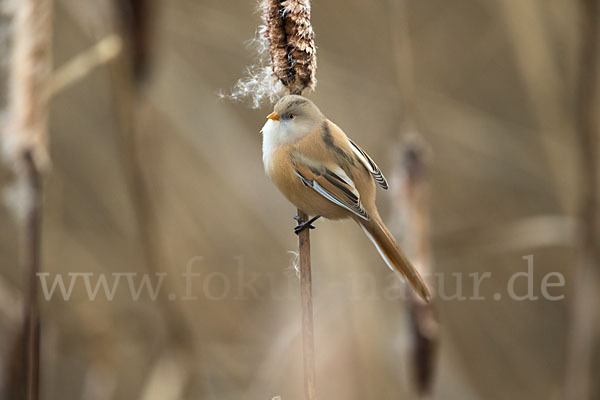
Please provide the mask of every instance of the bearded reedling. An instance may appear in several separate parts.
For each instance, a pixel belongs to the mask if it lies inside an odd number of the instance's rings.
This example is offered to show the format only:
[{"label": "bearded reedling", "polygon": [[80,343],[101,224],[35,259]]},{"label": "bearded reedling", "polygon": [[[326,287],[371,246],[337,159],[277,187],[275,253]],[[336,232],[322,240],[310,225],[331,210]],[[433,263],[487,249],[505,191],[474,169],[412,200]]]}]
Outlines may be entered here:
[{"label": "bearded reedling", "polygon": [[312,101],[297,95],[289,95],[282,98],[275,106],[262,129],[263,139],[263,160],[266,173],[286,198],[299,209],[314,217],[307,221],[301,221],[295,230],[296,234],[307,228],[314,228],[312,223],[321,217],[333,220],[351,218],[359,224],[390,269],[400,272],[423,298],[429,302],[430,293],[421,276],[405,255],[381,219],[375,203],[376,185],[388,189],[387,181],[373,160],[336,125],[325,117]]}]

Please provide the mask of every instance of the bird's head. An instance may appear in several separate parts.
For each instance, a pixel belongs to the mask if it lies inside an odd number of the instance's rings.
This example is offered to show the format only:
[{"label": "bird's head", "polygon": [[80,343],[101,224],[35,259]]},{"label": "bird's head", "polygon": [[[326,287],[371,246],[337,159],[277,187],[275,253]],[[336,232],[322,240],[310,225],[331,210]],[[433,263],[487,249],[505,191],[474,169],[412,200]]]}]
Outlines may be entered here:
[{"label": "bird's head", "polygon": [[310,133],[326,119],[313,102],[304,97],[296,95],[287,95],[278,101],[274,108],[273,112],[267,116],[268,120],[265,124],[262,130],[263,135],[268,136],[273,140],[281,144],[292,143],[302,138]]}]

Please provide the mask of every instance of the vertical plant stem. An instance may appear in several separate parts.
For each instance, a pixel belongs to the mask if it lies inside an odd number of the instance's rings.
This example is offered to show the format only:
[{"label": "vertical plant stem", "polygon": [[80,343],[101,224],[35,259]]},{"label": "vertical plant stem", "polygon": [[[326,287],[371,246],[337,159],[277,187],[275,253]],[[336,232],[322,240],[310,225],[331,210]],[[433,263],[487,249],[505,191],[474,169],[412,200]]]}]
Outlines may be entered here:
[{"label": "vertical plant stem", "polygon": [[567,351],[567,358],[565,384],[565,398],[571,400],[587,400],[590,395],[590,387],[591,357],[593,353],[595,318],[595,306],[598,300],[598,268],[600,264],[600,253],[598,247],[597,225],[598,211],[598,157],[597,146],[598,142],[597,95],[596,90],[598,82],[598,39],[600,32],[600,0],[582,0],[582,24],[580,55],[580,67],[576,116],[577,120],[577,137],[580,154],[580,196],[578,238],[578,264],[575,271],[575,286]]},{"label": "vertical plant stem", "polygon": [[[431,274],[432,264],[432,258],[429,237],[429,221],[427,176],[424,145],[416,141],[406,145],[401,159],[404,179],[404,186],[401,191],[402,197],[397,202],[407,220],[406,233],[411,242],[408,248],[420,273],[426,275]],[[418,396],[421,400],[431,398],[433,392],[435,365],[439,340],[439,330],[437,317],[433,303],[425,303],[416,292],[411,291],[409,301],[410,320],[413,337],[413,375]]]},{"label": "vertical plant stem", "polygon": [[[316,399],[316,390],[314,340],[313,317],[312,292],[311,262],[310,243],[310,229],[304,229],[299,235],[300,284],[301,288],[302,322],[303,351],[304,367],[304,379],[305,395],[307,400],[312,400]],[[301,221],[308,221],[308,216],[298,208],[297,214]]]},{"label": "vertical plant stem", "polygon": [[[305,395],[307,400],[312,400],[316,399],[316,381],[315,362],[314,339],[312,292],[311,256],[310,243],[310,229],[304,229],[299,235],[300,284],[301,288],[302,323],[304,378]],[[308,221],[309,216],[301,210],[297,208],[297,215],[301,221]],[[299,90],[291,89],[291,94],[302,94]]]},{"label": "vertical plant stem", "polygon": [[21,266],[24,276],[24,312],[22,329],[19,340],[22,346],[21,366],[12,365],[16,372],[20,372],[17,378],[19,383],[10,391],[27,400],[37,400],[39,396],[40,356],[40,306],[38,302],[37,277],[40,267],[41,221],[42,196],[41,171],[48,162],[47,143],[48,84],[51,70],[52,6],[51,0],[20,0],[15,3],[9,85],[9,122],[7,127],[2,133],[4,155],[15,171],[20,195],[17,201],[22,245]]},{"label": "vertical plant stem", "polygon": [[[135,33],[140,33],[138,25],[130,26],[135,23],[145,27],[146,23],[140,20],[148,11],[140,12],[136,7],[148,7],[147,1],[130,0],[114,4],[115,29],[124,39],[125,51],[109,66],[113,86],[115,107],[120,133],[119,149],[128,190],[133,206],[134,219],[140,243],[143,266],[153,273],[163,273],[164,257],[160,247],[159,228],[148,187],[144,180],[145,168],[144,160],[141,156],[139,150],[137,122],[141,100],[138,81],[142,76],[137,74],[145,70],[144,60],[135,58],[139,55],[135,47],[138,40]],[[168,290],[173,282],[165,280],[157,301],[167,322],[168,337],[174,347],[185,348],[192,345],[190,327],[183,313],[172,301],[168,300],[167,293],[176,293],[175,289]]]},{"label": "vertical plant stem", "polygon": [[[301,288],[302,322],[303,352],[304,379],[305,395],[307,400],[312,400],[316,399],[316,380],[315,363],[314,338],[312,291],[311,257],[310,242],[310,229],[304,229],[299,235],[300,284]],[[308,221],[309,216],[301,210],[297,208],[297,215],[301,221]],[[290,87],[290,94],[301,95],[302,91],[297,87]]]},{"label": "vertical plant stem", "polygon": [[390,8],[389,13],[389,21],[391,37],[392,52],[394,59],[395,72],[398,89],[400,96],[400,105],[403,110],[403,117],[401,123],[401,134],[412,131],[417,130],[417,121],[418,113],[412,44],[408,25],[409,19],[407,16],[408,9],[407,0],[388,0]]},{"label": "vertical plant stem", "polygon": [[[304,229],[299,235],[300,284],[301,288],[302,324],[303,352],[304,379],[305,395],[307,400],[312,400],[316,399],[316,382],[315,361],[314,338],[312,291],[311,255],[310,242],[310,229]],[[309,216],[301,210],[297,208],[297,215],[301,221],[308,221]],[[290,93],[300,95],[301,91],[291,89]]]},{"label": "vertical plant stem", "polygon": [[36,282],[37,274],[40,270],[41,215],[42,214],[41,201],[42,187],[40,174],[30,152],[26,152],[23,157],[25,169],[24,179],[30,197],[28,207],[25,214],[24,250],[25,272],[27,276],[27,290],[25,307],[26,369],[26,400],[37,400],[39,396],[40,345],[40,317],[37,286]]},{"label": "vertical plant stem", "polygon": [[[390,0],[390,25],[396,73],[404,116],[400,126],[400,135],[412,134],[412,141],[405,144],[396,169],[403,179],[403,184],[396,193],[399,198],[395,199],[398,214],[404,216],[406,221],[405,234],[409,241],[407,248],[420,274],[425,276],[431,273],[432,259],[429,238],[429,223],[425,152],[426,148],[419,132],[417,98],[417,93],[415,83],[413,53],[407,15],[408,9],[407,0]],[[412,355],[412,372],[418,399],[430,399],[433,392],[435,367],[439,342],[439,324],[433,303],[425,303],[415,292],[411,291],[408,303],[413,342]]]}]

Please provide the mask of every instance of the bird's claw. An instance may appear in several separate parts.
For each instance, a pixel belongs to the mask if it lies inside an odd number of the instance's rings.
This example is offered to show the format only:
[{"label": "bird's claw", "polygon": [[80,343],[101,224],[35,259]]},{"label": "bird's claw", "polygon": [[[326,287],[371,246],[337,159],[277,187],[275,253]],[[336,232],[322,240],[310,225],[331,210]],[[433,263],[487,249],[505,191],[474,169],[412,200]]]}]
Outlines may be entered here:
[{"label": "bird's claw", "polygon": [[307,221],[308,222],[300,222],[294,229],[294,231],[297,235],[304,230],[308,228],[309,229],[315,229],[315,226],[311,223]]},{"label": "bird's claw", "polygon": [[294,229],[294,231],[297,235],[304,230],[308,228],[309,229],[313,229],[317,228],[311,224],[319,218],[319,216],[317,216],[307,221],[302,220],[299,216],[295,215],[297,216],[292,217],[298,222],[298,224]]}]

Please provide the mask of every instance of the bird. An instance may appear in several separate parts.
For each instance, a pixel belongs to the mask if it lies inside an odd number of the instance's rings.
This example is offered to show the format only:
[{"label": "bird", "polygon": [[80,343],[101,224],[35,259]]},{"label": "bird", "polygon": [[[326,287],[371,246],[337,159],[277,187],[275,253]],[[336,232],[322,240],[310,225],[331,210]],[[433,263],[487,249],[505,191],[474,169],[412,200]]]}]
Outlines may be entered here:
[{"label": "bird", "polygon": [[388,190],[388,184],[383,174],[372,158],[334,123],[328,119],[312,101],[300,95],[286,95],[277,102],[262,129],[262,153],[264,168],[267,175],[287,200],[310,217],[306,222],[294,217],[299,222],[294,231],[298,234],[305,229],[315,229],[313,223],[320,217],[332,220],[353,219],[362,229],[389,268],[399,273],[410,282],[415,291],[426,301],[431,300],[430,292],[422,277],[409,260],[383,222],[376,205],[376,186]]}]

